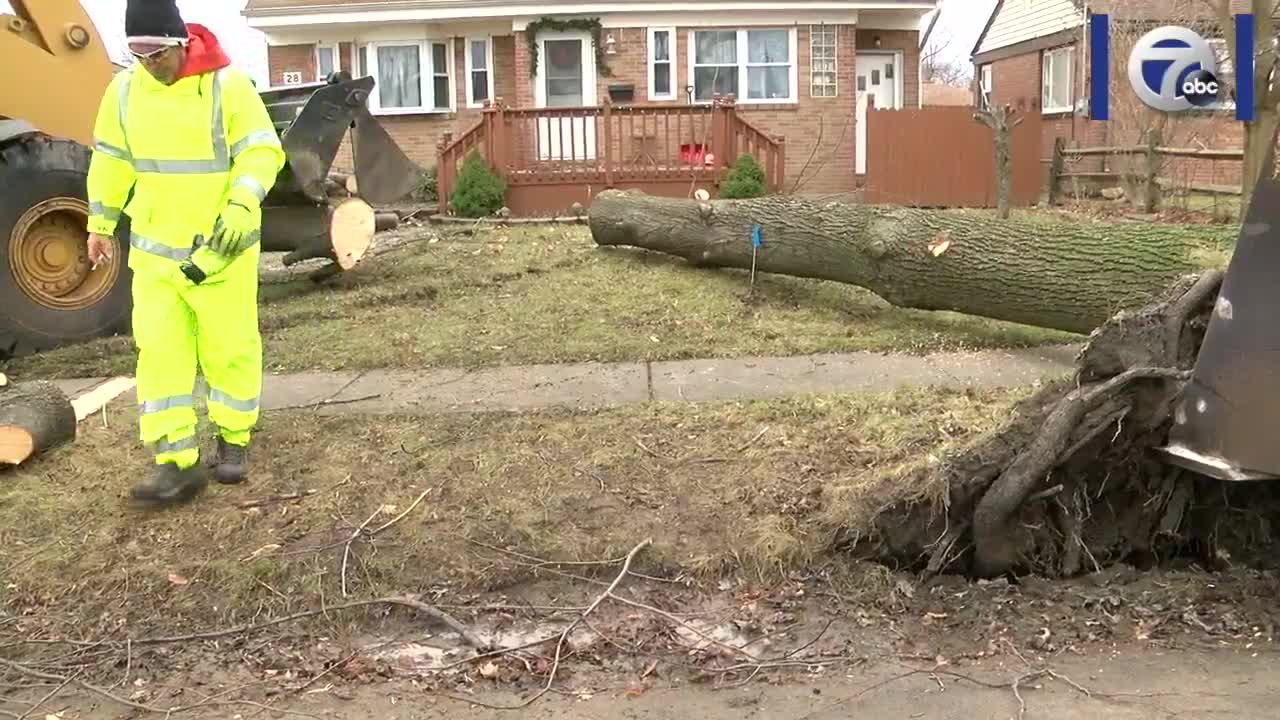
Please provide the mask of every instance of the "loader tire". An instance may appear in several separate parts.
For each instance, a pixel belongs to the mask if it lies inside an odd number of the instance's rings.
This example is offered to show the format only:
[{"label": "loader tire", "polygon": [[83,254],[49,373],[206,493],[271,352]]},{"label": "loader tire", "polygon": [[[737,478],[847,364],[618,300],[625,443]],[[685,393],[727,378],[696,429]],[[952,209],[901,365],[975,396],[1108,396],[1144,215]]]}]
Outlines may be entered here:
[{"label": "loader tire", "polygon": [[131,274],[127,268],[128,243],[119,239],[127,236],[127,219],[121,221],[111,262],[92,271],[87,260],[87,177],[91,151],[75,141],[51,138],[37,133],[14,138],[0,145],[0,258],[0,360],[27,355],[112,334],[128,332],[131,308]]}]

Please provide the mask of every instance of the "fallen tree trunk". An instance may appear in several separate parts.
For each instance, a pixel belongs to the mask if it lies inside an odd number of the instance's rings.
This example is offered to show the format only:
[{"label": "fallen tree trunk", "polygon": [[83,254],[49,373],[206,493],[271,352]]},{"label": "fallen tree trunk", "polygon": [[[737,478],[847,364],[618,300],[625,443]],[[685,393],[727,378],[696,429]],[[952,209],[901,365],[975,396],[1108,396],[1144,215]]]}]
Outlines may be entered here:
[{"label": "fallen tree trunk", "polygon": [[56,385],[44,381],[12,384],[5,380],[0,381],[0,422],[0,464],[19,465],[34,456],[74,439],[76,435],[76,414],[72,403]]},{"label": "fallen tree trunk", "polygon": [[364,257],[376,231],[377,219],[374,210],[365,202],[357,198],[336,201],[330,206],[271,206],[263,208],[262,249],[268,252],[288,252],[283,263],[289,267],[305,260],[326,258],[332,260],[340,270],[350,270]]},{"label": "fallen tree trunk", "polygon": [[699,265],[751,269],[753,227],[761,227],[763,243],[755,257],[758,271],[842,282],[860,286],[899,307],[950,311],[1086,334],[1122,308],[1140,306],[1159,296],[1181,276],[1215,265],[1233,239],[1230,228],[1122,223],[1111,224],[1019,219],[1000,220],[986,213],[961,210],[930,210],[821,202],[784,196],[728,201],[702,201],[654,197],[631,191],[600,192],[591,205],[589,223],[594,241],[601,246],[633,246],[679,256]]}]

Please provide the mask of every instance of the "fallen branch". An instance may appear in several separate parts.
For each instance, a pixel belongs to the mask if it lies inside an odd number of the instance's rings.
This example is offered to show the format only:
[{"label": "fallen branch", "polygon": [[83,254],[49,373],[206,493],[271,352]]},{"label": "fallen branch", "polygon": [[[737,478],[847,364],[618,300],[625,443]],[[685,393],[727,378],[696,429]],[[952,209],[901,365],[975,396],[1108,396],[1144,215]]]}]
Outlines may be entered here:
[{"label": "fallen branch", "polygon": [[613,593],[628,574],[632,563],[638,554],[652,543],[652,539],[645,539],[630,550],[623,561],[623,566],[610,585],[579,615],[563,630],[557,636],[545,638],[530,645],[540,645],[553,639],[557,640],[555,654],[546,684],[535,694],[520,704],[513,706],[502,706],[486,704],[474,700],[447,695],[445,697],[495,710],[518,710],[529,706],[551,691],[561,663],[564,646],[571,632],[588,617],[607,599],[624,600]]},{"label": "fallen branch", "polygon": [[344,597],[348,596],[346,577],[349,557],[352,543],[376,517],[381,512],[381,508],[378,508],[358,527],[352,533],[345,543],[340,573],[342,593]]}]

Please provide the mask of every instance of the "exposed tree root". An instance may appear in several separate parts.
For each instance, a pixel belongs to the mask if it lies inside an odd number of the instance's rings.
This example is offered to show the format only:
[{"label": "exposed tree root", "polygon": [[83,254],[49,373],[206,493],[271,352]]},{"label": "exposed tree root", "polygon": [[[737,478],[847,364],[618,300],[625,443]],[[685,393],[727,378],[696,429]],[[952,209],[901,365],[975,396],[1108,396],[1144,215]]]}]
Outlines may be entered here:
[{"label": "exposed tree root", "polygon": [[982,577],[1021,572],[1068,576],[1119,561],[1154,562],[1169,554],[1195,552],[1210,565],[1223,556],[1237,559],[1265,552],[1263,545],[1272,541],[1267,514],[1280,508],[1280,494],[1273,483],[1224,483],[1175,470],[1151,451],[1166,439],[1173,405],[1190,375],[1222,280],[1222,272],[1212,271],[1181,278],[1161,300],[1139,310],[1121,312],[1092,333],[1071,380],[1053,383],[1019,403],[1004,426],[975,440],[910,481],[942,489],[936,502],[899,502],[881,511],[871,538],[862,533],[849,549],[861,556],[922,569],[929,575],[950,569]]}]

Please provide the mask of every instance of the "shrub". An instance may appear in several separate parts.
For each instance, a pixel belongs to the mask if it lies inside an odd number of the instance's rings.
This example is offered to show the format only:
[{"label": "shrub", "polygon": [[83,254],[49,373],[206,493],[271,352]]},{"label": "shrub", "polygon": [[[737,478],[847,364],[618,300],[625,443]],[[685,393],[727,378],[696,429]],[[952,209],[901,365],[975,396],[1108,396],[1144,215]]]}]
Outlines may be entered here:
[{"label": "shrub", "polygon": [[419,176],[418,181],[412,196],[417,200],[423,202],[435,202],[438,198],[437,171],[435,167],[432,167],[423,171]]},{"label": "shrub", "polygon": [[752,155],[743,153],[737,158],[721,188],[720,197],[731,199],[753,198],[765,195],[767,191],[767,186],[764,171]]},{"label": "shrub", "polygon": [[474,148],[468,155],[457,178],[456,187],[450,197],[450,204],[455,214],[463,217],[478,218],[492,215],[505,205],[506,184],[487,165]]}]

